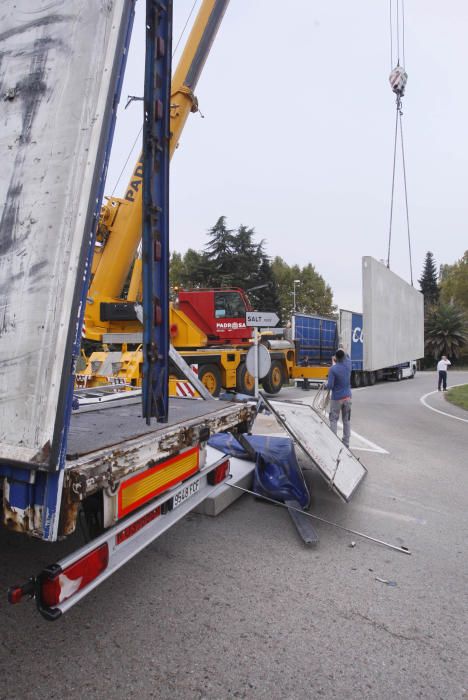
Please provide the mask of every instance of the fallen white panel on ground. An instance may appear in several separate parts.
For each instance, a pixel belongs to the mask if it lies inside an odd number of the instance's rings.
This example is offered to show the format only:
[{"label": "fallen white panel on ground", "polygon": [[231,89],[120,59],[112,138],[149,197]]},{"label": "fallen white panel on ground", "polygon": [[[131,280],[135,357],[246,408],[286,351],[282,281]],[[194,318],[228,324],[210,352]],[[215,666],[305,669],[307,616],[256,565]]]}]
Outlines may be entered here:
[{"label": "fallen white panel on ground", "polygon": [[365,476],[367,471],[361,463],[333,432],[324,420],[310,405],[284,401],[275,401],[267,400],[267,404],[294,440],[310,458],[333,490],[347,502],[351,497]]},{"label": "fallen white panel on ground", "polygon": [[1,90],[0,107],[2,167],[0,171],[0,459],[42,463],[46,460],[52,444],[61,440],[65,398],[71,376],[71,342],[76,334],[80,294],[97,203],[97,193],[106,148],[116,82],[122,61],[131,3],[127,0],[108,2],[82,0],[34,3],[29,0],[2,0],[0,11],[0,78]]}]

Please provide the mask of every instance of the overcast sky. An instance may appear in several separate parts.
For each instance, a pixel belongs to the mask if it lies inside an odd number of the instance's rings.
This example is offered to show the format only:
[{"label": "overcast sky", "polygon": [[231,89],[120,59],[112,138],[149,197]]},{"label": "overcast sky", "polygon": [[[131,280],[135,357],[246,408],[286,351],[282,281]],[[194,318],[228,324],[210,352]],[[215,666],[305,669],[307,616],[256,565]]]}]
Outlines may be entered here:
[{"label": "overcast sky", "polygon": [[[361,311],[361,256],[387,259],[395,103],[388,81],[390,66],[389,0],[231,0],[196,90],[203,118],[191,114],[171,164],[171,250],[204,249],[207,230],[224,214],[231,228],[244,224],[255,228],[257,241],[265,239],[268,256],[280,256],[289,264],[313,264],[332,289],[336,305]],[[437,265],[455,262],[468,247],[468,88],[468,2],[464,0],[405,0],[405,52],[408,81],[403,115],[414,279],[417,288],[427,250],[433,251]],[[132,103],[119,120],[105,193],[110,195],[141,125],[141,103]],[[400,161],[398,163],[390,268],[409,282],[410,269]],[[120,102],[125,103],[127,94],[143,95],[145,2],[138,0],[133,40]],[[174,47],[193,5],[193,0],[174,0]],[[135,149],[115,193],[122,196],[140,146]],[[175,69],[181,48],[174,57]]]}]

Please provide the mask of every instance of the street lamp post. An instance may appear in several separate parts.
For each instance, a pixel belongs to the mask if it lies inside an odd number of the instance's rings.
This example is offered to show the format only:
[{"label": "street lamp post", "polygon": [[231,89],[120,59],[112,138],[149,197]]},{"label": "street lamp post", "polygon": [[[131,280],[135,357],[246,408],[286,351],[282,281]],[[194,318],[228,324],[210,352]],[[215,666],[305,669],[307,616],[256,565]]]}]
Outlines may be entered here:
[{"label": "street lamp post", "polygon": [[300,280],[294,280],[293,283],[293,312],[297,311],[296,310],[296,285],[299,284],[300,284]]}]

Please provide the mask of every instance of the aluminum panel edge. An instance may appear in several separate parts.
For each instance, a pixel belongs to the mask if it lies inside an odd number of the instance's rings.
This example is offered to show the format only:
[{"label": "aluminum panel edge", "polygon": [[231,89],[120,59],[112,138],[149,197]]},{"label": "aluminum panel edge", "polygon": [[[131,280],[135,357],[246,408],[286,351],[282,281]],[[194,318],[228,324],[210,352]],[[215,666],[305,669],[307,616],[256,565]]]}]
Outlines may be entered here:
[{"label": "aluminum panel edge", "polygon": [[102,158],[107,150],[109,106],[115,99],[116,66],[120,62],[132,0],[118,0],[113,3],[90,3],[83,0],[71,4],[58,1],[48,5],[47,9],[31,11],[26,0],[5,0],[0,11],[0,48],[3,60],[0,69],[2,89],[9,97],[0,104],[1,117],[5,127],[0,137],[0,146],[6,155],[0,178],[0,202],[4,203],[1,219],[0,240],[0,460],[57,468],[66,431],[66,397],[72,374],[70,339],[77,337],[88,253],[93,239],[92,223],[99,206],[98,190],[104,167]]}]

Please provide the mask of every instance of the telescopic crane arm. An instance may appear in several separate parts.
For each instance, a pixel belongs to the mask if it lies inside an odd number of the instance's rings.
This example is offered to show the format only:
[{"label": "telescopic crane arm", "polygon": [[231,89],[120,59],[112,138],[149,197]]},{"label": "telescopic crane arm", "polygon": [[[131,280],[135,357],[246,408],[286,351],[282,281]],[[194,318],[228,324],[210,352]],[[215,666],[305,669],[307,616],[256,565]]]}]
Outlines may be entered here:
[{"label": "telescopic crane arm", "polygon": [[[141,326],[132,313],[128,314],[128,301],[136,301],[140,294],[141,266],[140,261],[135,260],[142,233],[142,195],[143,165],[141,155],[128,184],[124,198],[109,197],[102,209],[92,267],[92,279],[89,289],[85,318],[84,335],[91,340],[102,341],[103,334],[109,331],[110,323],[121,322],[128,331],[141,331]],[[171,134],[170,158],[175,151],[189,114],[198,111],[198,102],[194,92],[204,65],[227,7],[229,0],[203,0],[172,81],[170,127]],[[134,260],[136,264],[126,300],[122,298],[122,292]]]}]

